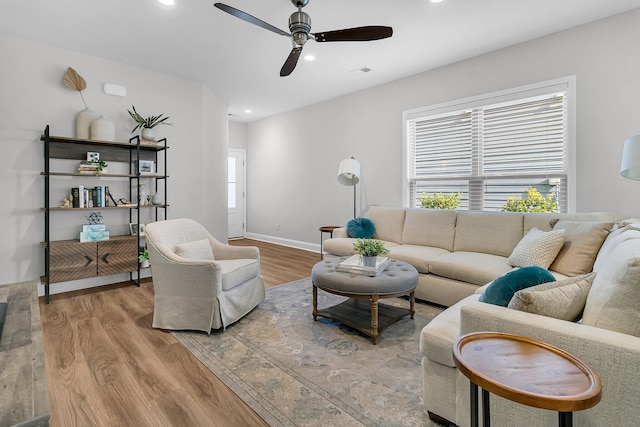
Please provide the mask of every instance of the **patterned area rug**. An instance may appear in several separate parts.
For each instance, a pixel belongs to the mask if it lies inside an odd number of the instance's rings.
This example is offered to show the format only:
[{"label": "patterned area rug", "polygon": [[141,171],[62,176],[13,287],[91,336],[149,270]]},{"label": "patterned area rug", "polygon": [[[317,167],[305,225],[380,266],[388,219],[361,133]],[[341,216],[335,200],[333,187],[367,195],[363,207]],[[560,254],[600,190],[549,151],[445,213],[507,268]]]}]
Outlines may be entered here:
[{"label": "patterned area rug", "polygon": [[[210,335],[198,332],[172,332],[177,339],[271,426],[436,426],[429,419],[423,407],[419,347],[420,330],[442,310],[417,302],[415,319],[404,318],[384,330],[378,339],[378,345],[372,345],[370,339],[357,331],[330,320],[321,318],[314,322],[312,314],[312,289],[310,278],[268,289],[266,300],[241,320],[227,328],[226,332],[215,332]],[[340,302],[345,298],[318,291],[318,307],[323,308]],[[393,298],[380,302],[408,308],[408,300]]]}]

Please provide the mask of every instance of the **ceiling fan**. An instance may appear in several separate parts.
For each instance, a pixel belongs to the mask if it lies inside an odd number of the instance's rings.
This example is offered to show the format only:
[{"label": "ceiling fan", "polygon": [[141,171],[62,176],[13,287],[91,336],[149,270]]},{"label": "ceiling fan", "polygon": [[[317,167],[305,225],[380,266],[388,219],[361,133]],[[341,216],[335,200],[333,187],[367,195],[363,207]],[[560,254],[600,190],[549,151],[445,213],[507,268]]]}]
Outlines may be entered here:
[{"label": "ceiling fan", "polygon": [[245,21],[286,37],[291,38],[293,46],[292,50],[279,72],[282,77],[290,75],[296,66],[304,45],[309,39],[319,42],[354,41],[366,41],[377,40],[391,37],[393,33],[393,28],[385,26],[367,26],[315,33],[311,33],[311,17],[301,9],[308,4],[309,0],[290,0],[299,9],[289,17],[289,29],[291,33],[286,32],[240,10],[222,3],[214,3],[215,7]]}]

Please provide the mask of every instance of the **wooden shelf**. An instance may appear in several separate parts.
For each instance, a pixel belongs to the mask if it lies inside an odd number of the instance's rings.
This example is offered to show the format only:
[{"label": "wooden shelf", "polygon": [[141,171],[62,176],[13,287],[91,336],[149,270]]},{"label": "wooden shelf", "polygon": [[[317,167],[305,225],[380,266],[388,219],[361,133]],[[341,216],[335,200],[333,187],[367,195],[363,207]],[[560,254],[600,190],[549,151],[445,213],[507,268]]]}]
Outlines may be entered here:
[{"label": "wooden shelf", "polygon": [[[58,176],[79,177],[79,176],[92,178],[111,177],[135,178],[138,176],[135,174],[124,174],[102,173],[98,174],[90,173],[68,172],[49,172],[48,176]],[[144,173],[139,176],[141,179],[146,178],[161,179],[165,179],[165,175],[146,173]],[[44,176],[48,174],[45,172],[40,172],[40,175]]]},{"label": "wooden shelf", "polygon": [[[49,136],[49,141],[55,143],[75,144],[84,145],[92,145],[98,147],[113,147],[121,149],[128,149],[133,150],[137,148],[137,144],[132,142],[110,141],[92,140],[58,136]],[[155,151],[161,151],[169,147],[163,144],[154,144],[142,142],[139,144],[141,149]],[[43,133],[41,136],[41,141],[45,141],[46,137]]]},{"label": "wooden shelf", "polygon": [[[127,205],[123,206],[119,205],[119,206],[92,207],[81,208],[63,207],[50,207],[49,210],[52,211],[90,211],[110,209],[138,209],[137,205]],[[138,207],[142,209],[149,208],[165,208],[170,206],[167,204],[163,204],[161,205],[143,205]],[[41,211],[44,211],[48,208],[40,208]]]}]

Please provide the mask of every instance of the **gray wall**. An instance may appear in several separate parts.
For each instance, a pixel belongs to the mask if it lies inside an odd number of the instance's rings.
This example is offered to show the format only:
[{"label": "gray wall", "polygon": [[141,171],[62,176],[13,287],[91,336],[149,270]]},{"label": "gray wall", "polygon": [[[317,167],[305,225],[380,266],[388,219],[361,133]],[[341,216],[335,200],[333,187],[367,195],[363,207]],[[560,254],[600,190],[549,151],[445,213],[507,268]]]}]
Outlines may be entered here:
[{"label": "gray wall", "polygon": [[[63,86],[63,76],[68,65],[77,70],[87,82],[84,98],[91,109],[105,115],[116,124],[116,139],[128,141],[133,123],[127,113],[132,104],[144,115],[166,113],[175,125],[156,128],[159,135],[169,137],[169,218],[189,217],[201,222],[220,240],[227,241],[226,174],[227,132],[227,105],[201,83],[178,78],[71,51],[8,36],[0,35],[0,76],[0,148],[3,166],[0,170],[0,192],[3,202],[0,206],[0,223],[2,227],[0,245],[0,284],[37,279],[44,273],[44,252],[39,244],[44,238],[44,215],[40,209],[43,205],[44,178],[39,174],[43,169],[43,143],[39,140],[44,128],[48,123],[54,136],[75,136],[75,114],[84,107],[79,94]],[[52,212],[52,239],[77,239],[81,224],[86,223],[86,212]],[[59,205],[71,186],[122,185],[107,179],[98,184],[96,178],[78,179],[58,178],[52,185],[52,206]],[[104,222],[112,234],[128,234],[128,211],[103,211]],[[119,278],[110,277],[52,286],[52,292],[90,286]],[[105,81],[126,86],[128,94],[124,98],[104,94],[102,87]],[[144,212],[142,222],[150,222],[149,211]],[[78,163],[68,165],[71,172]]]},{"label": "gray wall", "polygon": [[251,196],[248,201],[249,235],[274,241],[291,242],[304,247],[317,246],[319,225],[345,224],[352,214],[352,189],[340,185],[335,178],[340,159],[353,156],[362,163],[362,182],[358,185],[360,213],[370,205],[402,206],[402,111],[469,97],[575,74],[577,84],[576,177],[577,211],[614,211],[625,217],[640,216],[640,183],[623,179],[619,174],[621,150],[624,139],[640,132],[640,104],[637,100],[640,89],[640,57],[637,53],[637,44],[640,39],[640,9],[474,58],[350,95],[248,124],[248,191]]}]

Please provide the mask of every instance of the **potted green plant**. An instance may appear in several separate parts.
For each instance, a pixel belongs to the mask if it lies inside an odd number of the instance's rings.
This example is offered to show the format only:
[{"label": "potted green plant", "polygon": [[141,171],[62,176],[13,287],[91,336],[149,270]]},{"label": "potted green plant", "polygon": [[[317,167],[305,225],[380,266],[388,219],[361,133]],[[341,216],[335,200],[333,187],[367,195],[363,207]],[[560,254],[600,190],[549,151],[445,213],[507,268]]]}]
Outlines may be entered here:
[{"label": "potted green plant", "polygon": [[370,267],[375,267],[377,258],[379,256],[385,255],[389,253],[389,250],[384,246],[384,242],[376,239],[357,239],[353,246],[354,252],[362,256],[363,261],[363,265]]},{"label": "potted green plant", "polygon": [[171,125],[173,124],[165,122],[169,119],[169,116],[165,116],[162,114],[156,116],[152,116],[144,118],[136,111],[135,106],[132,106],[133,111],[127,110],[129,114],[137,124],[132,130],[132,133],[139,129],[142,129],[141,137],[145,140],[152,141],[156,141],[155,136],[154,128],[159,125]]},{"label": "potted green plant", "polygon": [[138,258],[139,262],[140,263],[142,268],[146,268],[149,267],[149,253],[147,248],[145,247],[140,253]]}]

